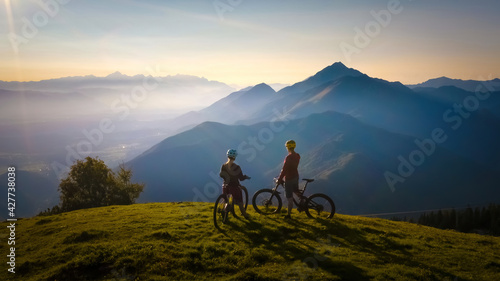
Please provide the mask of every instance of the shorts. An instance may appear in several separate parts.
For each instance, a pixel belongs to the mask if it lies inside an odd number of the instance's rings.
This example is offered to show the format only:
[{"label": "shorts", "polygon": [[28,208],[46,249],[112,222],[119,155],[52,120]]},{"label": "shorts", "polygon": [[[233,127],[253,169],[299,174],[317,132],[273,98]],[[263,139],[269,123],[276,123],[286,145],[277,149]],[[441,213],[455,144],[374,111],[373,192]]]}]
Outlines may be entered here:
[{"label": "shorts", "polygon": [[239,204],[237,203],[242,203],[242,191],[240,187],[239,186],[235,186],[223,185],[223,193],[227,195],[230,194],[232,195],[234,202],[234,203]]},{"label": "shorts", "polygon": [[293,196],[293,192],[298,192],[299,190],[299,179],[297,178],[296,178],[289,180],[285,181],[284,185],[286,194],[286,198],[292,198]]}]

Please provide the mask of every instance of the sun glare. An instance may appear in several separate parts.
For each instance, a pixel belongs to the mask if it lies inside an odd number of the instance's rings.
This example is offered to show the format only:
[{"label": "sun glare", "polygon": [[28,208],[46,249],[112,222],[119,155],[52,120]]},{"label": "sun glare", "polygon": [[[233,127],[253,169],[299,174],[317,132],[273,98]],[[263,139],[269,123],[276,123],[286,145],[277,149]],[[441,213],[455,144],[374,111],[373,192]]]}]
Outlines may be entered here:
[{"label": "sun glare", "polygon": [[8,23],[10,32],[13,32],[14,28],[13,21],[12,13],[11,4],[10,0],[4,0],[6,10],[7,18]]}]

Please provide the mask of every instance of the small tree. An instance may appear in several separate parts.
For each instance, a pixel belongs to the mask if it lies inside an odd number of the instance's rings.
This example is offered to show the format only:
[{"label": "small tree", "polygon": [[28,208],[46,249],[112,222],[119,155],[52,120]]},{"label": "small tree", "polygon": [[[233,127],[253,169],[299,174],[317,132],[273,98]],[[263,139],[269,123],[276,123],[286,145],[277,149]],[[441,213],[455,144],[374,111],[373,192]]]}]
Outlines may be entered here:
[{"label": "small tree", "polygon": [[131,183],[132,171],[125,168],[123,164],[119,167],[120,169],[116,175],[113,175],[114,180],[114,184],[106,195],[106,203],[109,205],[124,205],[133,204],[143,190],[145,184]]},{"label": "small tree", "polygon": [[121,165],[118,174],[113,173],[113,171],[107,167],[103,161],[96,158],[86,157],[85,161],[79,160],[71,167],[67,178],[62,180],[59,187],[62,211],[68,211],[80,209],[112,205],[116,205],[133,204],[144,188],[144,184],[130,183],[132,172]]}]

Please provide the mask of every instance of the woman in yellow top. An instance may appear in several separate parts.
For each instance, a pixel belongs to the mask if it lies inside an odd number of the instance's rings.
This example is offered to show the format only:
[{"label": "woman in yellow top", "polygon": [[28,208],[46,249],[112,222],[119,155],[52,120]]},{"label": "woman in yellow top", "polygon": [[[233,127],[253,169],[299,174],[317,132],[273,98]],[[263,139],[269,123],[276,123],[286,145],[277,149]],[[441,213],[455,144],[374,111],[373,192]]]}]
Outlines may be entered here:
[{"label": "woman in yellow top", "polygon": [[285,144],[288,151],[288,155],[286,157],[284,161],[283,167],[279,176],[278,180],[278,184],[284,184],[288,206],[288,212],[284,219],[291,219],[291,211],[293,207],[293,192],[298,192],[299,188],[299,178],[298,167],[300,160],[300,155],[295,152],[296,142],[293,140],[288,140]]}]

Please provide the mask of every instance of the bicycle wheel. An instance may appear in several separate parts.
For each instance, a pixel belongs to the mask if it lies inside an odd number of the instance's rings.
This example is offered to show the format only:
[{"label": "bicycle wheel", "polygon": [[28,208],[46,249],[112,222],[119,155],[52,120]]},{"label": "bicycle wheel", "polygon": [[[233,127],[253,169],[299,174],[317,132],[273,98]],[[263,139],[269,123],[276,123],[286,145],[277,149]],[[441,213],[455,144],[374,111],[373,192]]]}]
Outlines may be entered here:
[{"label": "bicycle wheel", "polygon": [[268,214],[279,213],[282,206],[282,202],[281,198],[277,192],[275,193],[270,189],[261,189],[255,193],[252,199],[252,203],[254,208],[258,213],[267,215]]},{"label": "bicycle wheel", "polygon": [[333,200],[325,194],[318,193],[312,195],[307,198],[307,207],[305,210],[308,217],[313,218],[330,219],[334,216],[335,212],[335,206]]},{"label": "bicycle wheel", "polygon": [[216,228],[220,229],[220,226],[226,222],[228,216],[229,210],[228,202],[227,197],[225,194],[220,194],[215,203],[214,210],[214,224]]},{"label": "bicycle wheel", "polygon": [[248,192],[246,187],[245,186],[241,186],[242,192],[242,196],[244,205],[244,209],[247,210],[248,202]]}]

